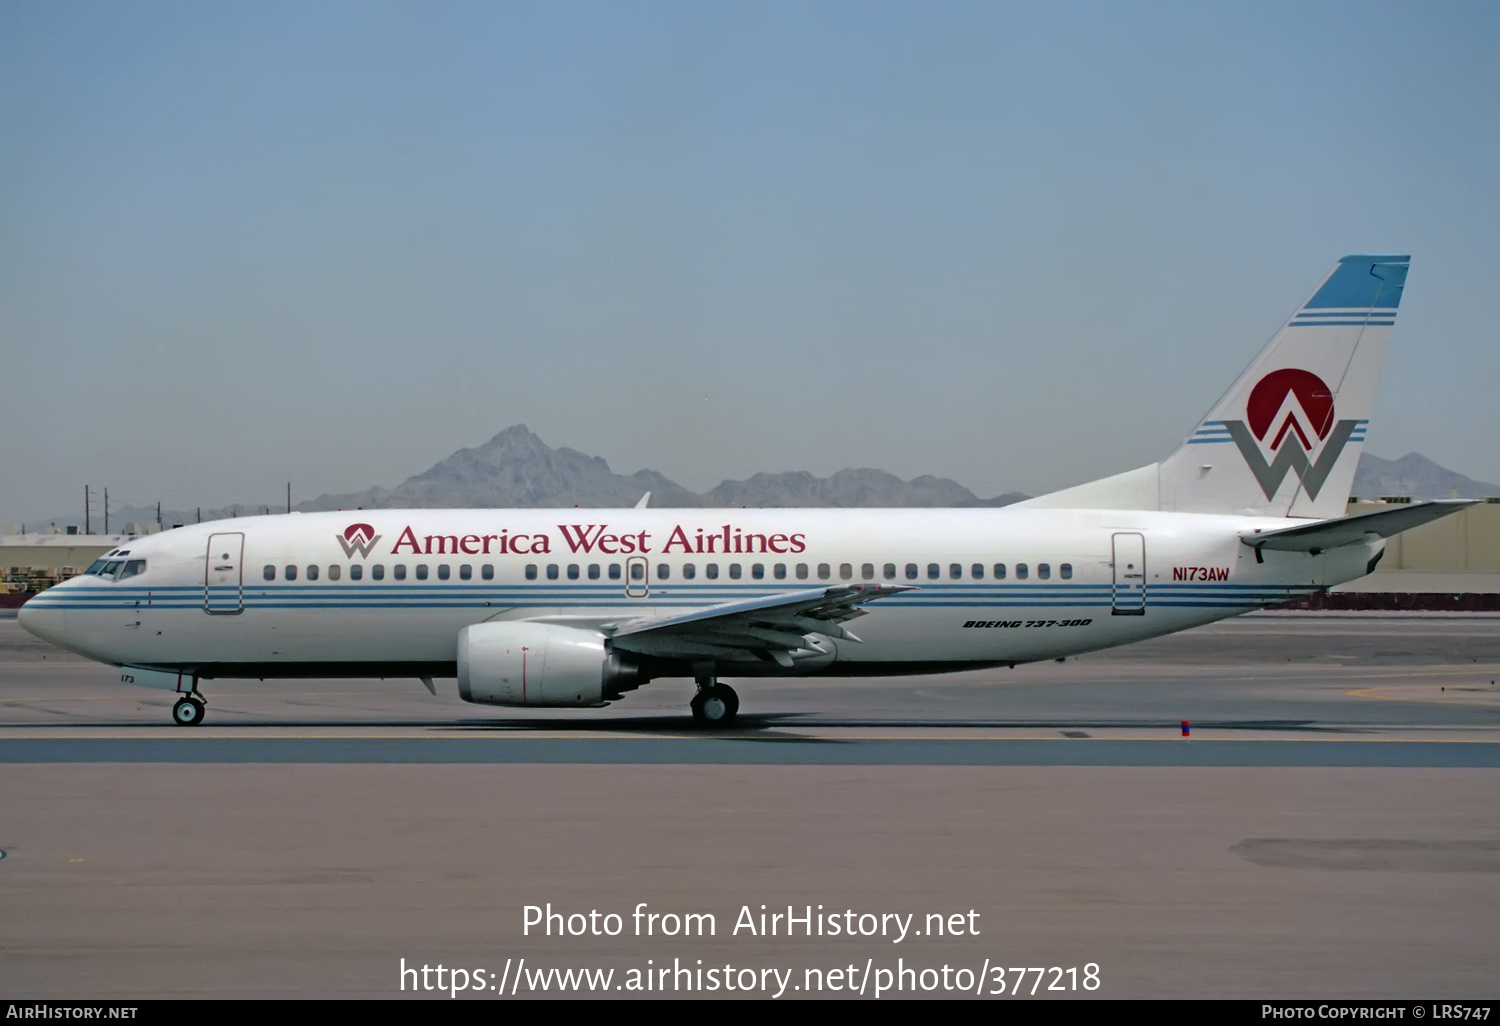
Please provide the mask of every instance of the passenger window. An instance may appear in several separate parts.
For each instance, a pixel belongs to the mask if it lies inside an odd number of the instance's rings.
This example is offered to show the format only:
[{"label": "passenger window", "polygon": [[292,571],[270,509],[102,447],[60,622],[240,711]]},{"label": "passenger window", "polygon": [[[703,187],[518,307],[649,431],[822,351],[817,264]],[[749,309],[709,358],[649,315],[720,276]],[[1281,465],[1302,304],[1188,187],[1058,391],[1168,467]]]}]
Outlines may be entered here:
[{"label": "passenger window", "polygon": [[125,565],[120,575],[120,579],[124,579],[136,576],[144,572],[146,565],[145,560],[130,560]]},{"label": "passenger window", "polygon": [[742,568],[740,564],[736,563],[728,564],[728,574],[731,579],[740,579],[742,575]]},{"label": "passenger window", "polygon": [[[272,565],[266,565],[263,569],[263,579],[267,581],[274,581],[276,577],[276,568]],[[100,574],[102,576],[107,567],[101,565]]]},{"label": "passenger window", "polygon": [[809,575],[809,569],[807,564],[803,563],[798,563],[795,568],[795,575],[796,579],[803,580],[807,579]]},{"label": "passenger window", "polygon": [[617,581],[621,579],[621,568],[620,564],[610,564],[608,568],[608,579]]},{"label": "passenger window", "polygon": [[460,579],[467,581],[472,579],[473,573],[473,565],[465,564],[460,566],[459,571]]},{"label": "passenger window", "polygon": [[897,566],[893,563],[888,563],[883,565],[883,575],[885,579],[892,580],[897,577]]},{"label": "passenger window", "polygon": [[691,563],[685,563],[682,569],[684,579],[691,580],[696,578],[696,565]]},{"label": "passenger window", "polygon": [[371,568],[372,579],[377,580],[383,580],[385,575],[385,569],[383,565],[379,564],[375,564]]},{"label": "passenger window", "polygon": [[939,564],[931,563],[927,567],[927,577],[931,580],[936,580],[940,578],[941,570]]},{"label": "passenger window", "polygon": [[588,579],[593,580],[598,580],[600,577],[600,564],[589,564],[588,566],[587,573]]},{"label": "passenger window", "polygon": [[546,576],[548,580],[555,580],[559,579],[560,573],[560,568],[558,564],[548,564],[546,568]]},{"label": "passenger window", "polygon": [[985,578],[985,569],[984,564],[976,563],[971,566],[971,575],[974,579],[979,580]]},{"label": "passenger window", "polygon": [[841,579],[848,580],[853,578],[853,568],[851,564],[845,563],[840,565],[840,571],[839,571]]},{"label": "passenger window", "polygon": [[778,563],[773,565],[773,577],[778,580],[784,580],[787,575],[787,569],[786,564]]},{"label": "passenger window", "polygon": [[1037,571],[1037,575],[1040,580],[1050,580],[1051,572],[1050,564],[1046,563],[1038,564]]},{"label": "passenger window", "polygon": [[756,563],[751,566],[751,577],[758,580],[764,578],[765,574],[765,568],[763,564]]},{"label": "passenger window", "polygon": [[1015,572],[1017,580],[1024,580],[1028,578],[1029,574],[1028,565],[1024,563],[1020,563],[1015,565]]},{"label": "passenger window", "polygon": [[314,564],[307,567],[307,579],[311,581],[319,579],[319,566]]},{"label": "passenger window", "polygon": [[569,564],[567,567],[567,578],[570,580],[578,580],[580,577],[580,566],[577,564]]},{"label": "passenger window", "polygon": [[494,580],[494,566],[491,564],[486,564],[481,567],[481,577],[485,580]]},{"label": "passenger window", "polygon": [[342,570],[341,566],[337,564],[333,564],[328,567],[328,576],[330,580],[335,581],[340,580],[342,574]]},{"label": "passenger window", "polygon": [[916,580],[919,575],[919,568],[917,564],[913,563],[908,563],[905,567],[905,575],[908,580]]},{"label": "passenger window", "polygon": [[1060,578],[1064,580],[1068,580],[1072,579],[1073,573],[1073,566],[1069,563],[1064,563],[1059,566]]},{"label": "passenger window", "polygon": [[709,579],[717,579],[719,575],[719,566],[715,563],[710,563],[705,565],[705,577]]},{"label": "passenger window", "polygon": [[538,566],[535,564],[526,564],[524,572],[525,579],[530,580],[536,580],[538,573]]},{"label": "passenger window", "polygon": [[437,568],[437,575],[440,580],[449,580],[451,577],[451,570],[449,564],[440,564]]},{"label": "passenger window", "polygon": [[1007,569],[1006,564],[1000,563],[994,564],[993,575],[996,580],[1002,580],[1007,578]]},{"label": "passenger window", "polygon": [[662,563],[657,564],[657,580],[668,580],[670,577],[670,564]]},{"label": "passenger window", "polygon": [[429,567],[425,564],[418,564],[415,568],[415,576],[417,580],[427,580],[429,576]]},{"label": "passenger window", "polygon": [[350,568],[350,576],[351,580],[361,580],[363,576],[363,566],[358,564],[353,564]]},{"label": "passenger window", "polygon": [[831,576],[831,569],[830,564],[822,563],[817,566],[817,575],[820,580],[828,580]]},{"label": "passenger window", "polygon": [[284,579],[287,581],[295,581],[297,578],[297,565],[287,565],[284,569]]},{"label": "passenger window", "polygon": [[629,566],[629,572],[630,580],[638,582],[645,580],[645,568],[643,564],[639,563],[631,563]]},{"label": "passenger window", "polygon": [[405,564],[397,564],[393,566],[393,573],[394,579],[399,581],[406,580],[407,576],[407,570]]},{"label": "passenger window", "polygon": [[874,578],[875,574],[875,568],[873,564],[868,563],[861,565],[861,577],[865,580],[870,580]]},{"label": "passenger window", "polygon": [[957,580],[962,578],[963,574],[963,569],[961,564],[953,563],[955,564],[950,564],[949,571],[950,580],[951,579]]}]

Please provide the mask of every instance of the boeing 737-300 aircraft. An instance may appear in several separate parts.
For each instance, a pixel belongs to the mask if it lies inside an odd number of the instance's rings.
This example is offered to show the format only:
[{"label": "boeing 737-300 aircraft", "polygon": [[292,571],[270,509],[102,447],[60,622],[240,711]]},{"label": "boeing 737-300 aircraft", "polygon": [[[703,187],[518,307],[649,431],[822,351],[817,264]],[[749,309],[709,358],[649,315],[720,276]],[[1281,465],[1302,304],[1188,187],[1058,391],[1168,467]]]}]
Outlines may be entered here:
[{"label": "boeing 737-300 aircraft", "polygon": [[200,684],[219,678],[415,677],[455,678],[467,702],[504,706],[600,707],[657,677],[691,677],[699,684],[690,711],[703,724],[732,722],[740,700],[720,677],[906,674],[1013,665],[1097,650],[1194,627],[1358,578],[1373,571],[1390,535],[1462,509],[1460,501],[1409,504],[1352,516],[1343,515],[1410,260],[1406,256],[1343,257],[1176,451],[1157,464],[999,509],[466,509],[296,513],[206,523],[134,540],[21,608],[22,626],[50,642],[121,669],[122,682],[175,690],[174,721],[193,726],[205,718]]}]

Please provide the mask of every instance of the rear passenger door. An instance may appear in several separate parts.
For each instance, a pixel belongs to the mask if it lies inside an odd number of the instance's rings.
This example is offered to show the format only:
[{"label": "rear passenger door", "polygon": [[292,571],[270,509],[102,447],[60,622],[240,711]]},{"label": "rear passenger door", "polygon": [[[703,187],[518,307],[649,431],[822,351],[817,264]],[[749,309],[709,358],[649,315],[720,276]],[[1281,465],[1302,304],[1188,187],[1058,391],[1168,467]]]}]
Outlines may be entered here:
[{"label": "rear passenger door", "polygon": [[1115,533],[1112,539],[1113,584],[1112,599],[1112,615],[1146,615],[1146,585],[1144,536],[1139,533]]}]

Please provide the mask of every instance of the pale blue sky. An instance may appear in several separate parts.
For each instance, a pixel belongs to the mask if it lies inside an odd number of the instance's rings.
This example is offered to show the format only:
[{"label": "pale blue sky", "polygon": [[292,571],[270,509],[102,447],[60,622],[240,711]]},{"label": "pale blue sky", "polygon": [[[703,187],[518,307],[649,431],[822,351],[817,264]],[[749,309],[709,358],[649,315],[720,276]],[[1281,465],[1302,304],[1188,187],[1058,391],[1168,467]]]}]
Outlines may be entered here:
[{"label": "pale blue sky", "polygon": [[1055,487],[1141,465],[1170,450],[1340,254],[1410,251],[1414,262],[1367,448],[1390,458],[1415,449],[1472,476],[1500,481],[1495,410],[1500,359],[1485,309],[1495,291],[1500,214],[1500,6],[1492,3],[682,3],[89,3],[12,1],[0,6],[0,424],[0,520],[26,519],[79,506],[83,482],[110,486],[112,504],[273,502],[290,477],[299,498],[399,480],[516,422],[630,472],[648,465],[697,490],[760,470],[867,467],[951,476],[982,494]]}]

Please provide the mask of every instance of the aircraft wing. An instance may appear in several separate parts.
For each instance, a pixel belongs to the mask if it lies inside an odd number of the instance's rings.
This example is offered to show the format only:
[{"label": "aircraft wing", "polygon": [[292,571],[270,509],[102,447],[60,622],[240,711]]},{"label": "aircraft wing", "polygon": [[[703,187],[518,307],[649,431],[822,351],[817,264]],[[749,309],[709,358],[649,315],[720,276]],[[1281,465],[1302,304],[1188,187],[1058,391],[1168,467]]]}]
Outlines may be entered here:
[{"label": "aircraft wing", "polygon": [[614,648],[645,655],[681,659],[722,657],[737,652],[747,652],[791,667],[790,652],[808,647],[805,634],[816,634],[856,642],[861,640],[841,624],[864,614],[864,603],[912,590],[914,586],[859,584],[793,591],[724,603],[677,615],[636,619],[602,626]]},{"label": "aircraft wing", "polygon": [[1304,525],[1270,531],[1241,531],[1240,536],[1243,543],[1257,549],[1319,553],[1327,549],[1367,540],[1371,536],[1384,538],[1461,511],[1480,500],[1440,500],[1430,502],[1402,505]]}]

